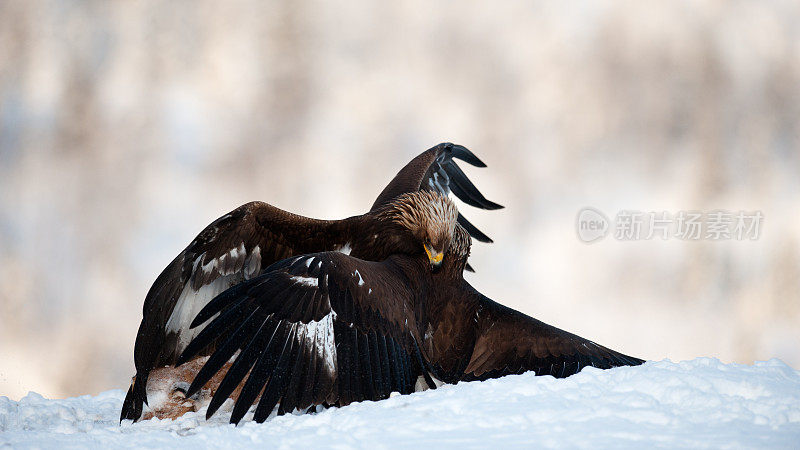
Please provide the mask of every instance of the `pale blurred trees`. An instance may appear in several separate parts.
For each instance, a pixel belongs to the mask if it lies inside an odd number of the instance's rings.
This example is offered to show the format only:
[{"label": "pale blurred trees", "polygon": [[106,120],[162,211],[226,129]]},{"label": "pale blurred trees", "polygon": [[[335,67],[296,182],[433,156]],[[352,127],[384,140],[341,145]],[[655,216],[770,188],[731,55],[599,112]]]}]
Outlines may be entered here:
[{"label": "pale blurred trees", "polygon": [[[211,220],[245,201],[260,199],[306,215],[340,217],[363,211],[399,167],[417,153],[445,139],[467,145],[491,166],[469,173],[489,198],[508,206],[504,211],[469,214],[497,242],[491,246],[476,244],[473,283],[493,298],[632,354],[654,359],[711,356],[744,362],[776,356],[800,366],[800,178],[800,8],[795,2],[512,2],[495,5],[349,2],[50,2],[0,1],[0,394],[18,397],[30,389],[57,397],[125,387],[132,372],[132,347],[144,295],[158,272]],[[588,247],[575,237],[574,214],[586,205],[614,214],[619,210],[762,210],[766,218],[761,240],[753,242],[605,241]]]}]

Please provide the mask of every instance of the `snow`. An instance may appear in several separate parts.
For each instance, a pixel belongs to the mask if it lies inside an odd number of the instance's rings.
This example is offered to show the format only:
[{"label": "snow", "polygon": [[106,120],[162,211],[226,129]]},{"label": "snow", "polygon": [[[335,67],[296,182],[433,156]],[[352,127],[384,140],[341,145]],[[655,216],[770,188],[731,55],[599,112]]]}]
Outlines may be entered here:
[{"label": "snow", "polygon": [[48,448],[69,447],[93,448],[150,446],[185,448],[274,446],[279,447],[320,446],[409,448],[441,446],[545,447],[684,448],[730,447],[743,448],[797,448],[800,444],[800,372],[775,359],[750,365],[724,364],[715,359],[703,358],[676,363],[667,360],[605,371],[588,367],[575,376],[560,380],[526,374],[482,382],[464,383],[377,402],[364,402],[315,414],[276,417],[263,424],[248,422],[234,428],[221,413],[206,423],[203,411],[188,414],[175,421],[152,419],[145,422],[117,424],[124,391],[108,391],[95,396],[50,400],[32,392],[17,402],[0,396],[0,446]]}]

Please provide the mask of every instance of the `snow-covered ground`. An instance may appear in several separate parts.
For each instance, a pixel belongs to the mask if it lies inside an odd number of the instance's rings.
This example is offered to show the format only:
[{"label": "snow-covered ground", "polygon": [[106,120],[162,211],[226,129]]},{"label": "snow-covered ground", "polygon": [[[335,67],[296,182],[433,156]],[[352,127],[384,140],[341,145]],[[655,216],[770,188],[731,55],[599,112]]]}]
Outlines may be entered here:
[{"label": "snow-covered ground", "polygon": [[800,448],[800,373],[776,359],[751,365],[724,364],[714,359],[702,358],[678,363],[667,361],[649,362],[639,367],[626,367],[605,371],[589,368],[572,377],[560,380],[526,374],[482,382],[465,383],[378,402],[365,402],[316,414],[276,417],[263,424],[245,423],[237,427],[227,424],[223,413],[206,423],[203,412],[190,413],[177,420],[156,420],[118,425],[118,418],[124,391],[116,390],[96,395],[50,401],[32,392],[17,402],[0,396],[0,447],[91,448],[152,446],[193,448],[258,446],[277,447],[321,446],[410,448],[442,446],[545,447],[714,447]]}]

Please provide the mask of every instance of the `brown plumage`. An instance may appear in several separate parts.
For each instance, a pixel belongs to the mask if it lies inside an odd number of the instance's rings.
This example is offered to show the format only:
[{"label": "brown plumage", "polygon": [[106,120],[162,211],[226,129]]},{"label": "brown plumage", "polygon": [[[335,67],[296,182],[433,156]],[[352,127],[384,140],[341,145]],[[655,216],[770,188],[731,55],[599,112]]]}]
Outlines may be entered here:
[{"label": "brown plumage", "polygon": [[[190,340],[199,330],[190,330],[188,325],[200,309],[215,296],[228,288],[257,275],[270,264],[295,255],[317,252],[338,250],[363,260],[380,261],[392,254],[415,254],[424,250],[416,243],[424,236],[409,233],[409,224],[402,224],[387,212],[387,207],[394,199],[411,192],[436,192],[445,196],[451,192],[468,204],[485,209],[497,209],[502,207],[485,199],[452,159],[457,158],[479,167],[486,167],[476,156],[462,146],[446,143],[436,146],[417,156],[402,169],[380,194],[368,213],[341,220],[320,220],[299,216],[262,202],[248,203],[219,218],[203,230],[164,270],[155,281],[145,299],[142,319],[137,335],[134,351],[136,374],[123,404],[120,420],[140,418],[147,398],[146,388],[149,372],[155,368],[173,365]],[[459,214],[456,219],[477,239],[486,242],[492,241]],[[431,242],[430,251],[444,251],[442,242]]]},{"label": "brown plumage", "polygon": [[199,391],[240,350],[222,382],[217,385],[206,416],[210,417],[246,377],[229,420],[237,424],[261,393],[255,411],[255,421],[264,421],[277,405],[279,414],[318,405],[346,405],[354,401],[386,399],[392,392],[411,393],[419,379],[434,388],[436,379],[446,383],[484,379],[533,370],[538,375],[569,376],[588,366],[606,368],[643,362],[547,324],[492,301],[471,287],[462,277],[471,246],[470,236],[455,218],[453,203],[441,196],[410,193],[397,198],[390,209],[400,215],[396,222],[415,227],[424,224],[432,235],[445,240],[445,256],[437,270],[431,270],[431,254],[394,254],[377,263],[330,251],[298,256],[275,263],[259,276],[233,287],[210,302],[193,321],[193,326],[201,324],[218,314],[189,345],[179,361],[188,360],[222,336],[226,337],[199,372],[186,395]]}]

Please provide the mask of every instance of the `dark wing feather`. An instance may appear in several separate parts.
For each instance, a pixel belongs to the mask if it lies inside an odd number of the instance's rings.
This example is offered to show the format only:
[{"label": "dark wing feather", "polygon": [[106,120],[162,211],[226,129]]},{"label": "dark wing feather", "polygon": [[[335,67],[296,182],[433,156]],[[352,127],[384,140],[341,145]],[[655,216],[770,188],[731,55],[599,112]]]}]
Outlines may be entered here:
[{"label": "dark wing feather", "polygon": [[221,312],[189,345],[179,360],[187,361],[224,336],[225,338],[200,371],[187,392],[189,397],[203,387],[236,350],[241,350],[214,395],[207,414],[209,418],[251,371],[234,406],[231,422],[237,424],[260,395],[254,418],[258,421],[266,420],[276,407],[279,414],[325,404],[346,405],[352,401],[386,399],[391,392],[412,393],[417,377],[423,376],[430,380],[416,343],[419,338],[411,303],[418,289],[395,260],[402,257],[393,257],[383,262],[367,262],[339,253],[331,252],[299,256],[276,263],[259,276],[215,298],[200,315],[205,318]]},{"label": "dark wing feather", "polygon": [[[161,273],[147,294],[143,308],[143,317],[137,335],[134,352],[134,357],[137,374],[123,405],[121,419],[138,419],[142,412],[142,403],[146,401],[146,384],[149,371],[157,367],[174,364],[189,338],[186,332],[193,314],[176,315],[176,307],[196,311],[206,302],[227,288],[257,275],[264,267],[290,256],[315,251],[332,250],[344,243],[347,231],[345,222],[316,220],[292,214],[262,202],[251,202],[236,209],[216,220],[203,230]],[[183,294],[186,304],[179,303]]]},{"label": "dark wing feather", "polygon": [[613,367],[642,364],[643,360],[619,353],[581,337],[552,326],[488,299],[464,282],[464,295],[473,297],[478,303],[475,319],[477,328],[474,348],[463,373],[462,380],[480,380],[529,371],[534,371],[538,375],[551,375],[558,378],[570,376],[580,371],[583,367],[590,366],[605,369]]},{"label": "dark wing feather", "polygon": [[[405,193],[421,190],[434,190],[445,196],[451,192],[461,200],[470,205],[478,208],[492,210],[502,208],[499,204],[487,200],[467,177],[453,159],[460,159],[474,166],[481,167],[487,166],[465,147],[449,143],[442,143],[419,155],[406,165],[384,189],[374,203],[371,209],[373,211],[387,204],[393,199]],[[490,238],[483,233],[459,214],[458,220],[468,231],[473,238],[482,242],[492,242]]]}]

